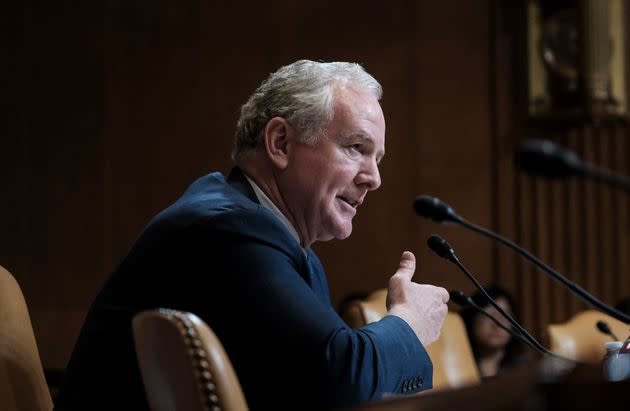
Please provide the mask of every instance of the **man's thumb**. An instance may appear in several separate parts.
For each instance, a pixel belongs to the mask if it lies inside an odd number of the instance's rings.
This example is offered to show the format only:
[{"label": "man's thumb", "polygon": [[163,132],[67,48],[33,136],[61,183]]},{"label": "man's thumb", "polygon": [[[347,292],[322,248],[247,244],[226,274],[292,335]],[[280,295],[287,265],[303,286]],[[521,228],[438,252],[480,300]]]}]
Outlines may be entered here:
[{"label": "man's thumb", "polygon": [[401,257],[399,266],[398,273],[401,274],[410,281],[414,274],[416,267],[416,260],[415,256],[412,252],[408,251],[404,251]]}]

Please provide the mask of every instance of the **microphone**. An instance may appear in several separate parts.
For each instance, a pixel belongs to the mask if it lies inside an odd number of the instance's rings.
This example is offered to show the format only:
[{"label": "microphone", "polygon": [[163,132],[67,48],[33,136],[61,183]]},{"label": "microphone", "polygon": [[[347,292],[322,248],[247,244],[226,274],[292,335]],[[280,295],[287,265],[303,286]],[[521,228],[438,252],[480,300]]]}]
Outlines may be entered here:
[{"label": "microphone", "polygon": [[415,199],[413,206],[416,213],[437,223],[452,222],[458,222],[462,219],[451,207],[437,198],[426,195],[421,195]]},{"label": "microphone", "polygon": [[550,179],[584,175],[584,165],[577,155],[573,152],[562,148],[548,140],[528,140],[523,143],[515,154],[515,163],[528,174],[532,176],[538,176]]},{"label": "microphone", "polygon": [[491,298],[483,287],[460,261],[455,254],[453,247],[444,239],[437,235],[432,235],[427,240],[427,244],[431,250],[441,257],[455,264],[471,281],[497,311],[514,326],[517,331],[527,342],[534,349],[542,354],[548,355],[553,357],[571,361],[550,351],[541,344],[530,334],[515,320],[508,314]]},{"label": "microphone", "polygon": [[441,257],[448,260],[452,259],[457,260],[454,250],[450,244],[445,240],[441,237],[437,235],[431,235],[427,240],[427,244],[429,248]]},{"label": "microphone", "polygon": [[513,329],[507,327],[500,322],[497,318],[493,316],[488,313],[481,307],[469,296],[464,293],[460,290],[451,290],[449,293],[451,301],[460,306],[464,308],[471,307],[477,312],[483,315],[488,318],[492,321],[498,326],[523,343],[537,351],[536,347],[534,347],[521,335]]},{"label": "microphone", "polygon": [[598,320],[596,324],[598,330],[604,334],[608,335],[612,337],[614,341],[620,341],[618,337],[614,334],[606,322],[602,320]]},{"label": "microphone", "polygon": [[621,189],[630,193],[630,178],[617,174],[609,170],[592,165],[584,162],[572,151],[562,147],[548,140],[527,140],[520,147],[515,154],[514,159],[516,164],[528,174],[531,176],[542,177],[549,179],[559,179],[571,177],[587,177]]},{"label": "microphone", "polygon": [[451,290],[450,292],[449,290],[450,301],[451,301],[460,306],[464,308],[471,306],[474,301],[467,295],[460,290]]},{"label": "microphone", "polygon": [[472,298],[464,293],[460,290],[452,290],[449,292],[450,300],[463,308],[472,307],[476,311],[493,321],[497,326],[503,329],[516,337],[523,338],[519,334],[515,334],[513,330],[507,327],[500,322],[493,316],[487,312],[480,306],[474,302]]},{"label": "microphone", "polygon": [[[559,282],[580,298],[593,307],[614,318],[627,324],[630,324],[630,316],[604,303],[593,296],[581,287],[568,279],[523,248],[517,245],[511,241],[489,230],[476,225],[459,216],[450,206],[437,198],[423,195],[416,198],[414,202],[414,208],[419,215],[439,223],[445,223],[452,222],[490,238],[511,249]],[[440,240],[433,240],[435,247],[445,247],[437,244]]]}]

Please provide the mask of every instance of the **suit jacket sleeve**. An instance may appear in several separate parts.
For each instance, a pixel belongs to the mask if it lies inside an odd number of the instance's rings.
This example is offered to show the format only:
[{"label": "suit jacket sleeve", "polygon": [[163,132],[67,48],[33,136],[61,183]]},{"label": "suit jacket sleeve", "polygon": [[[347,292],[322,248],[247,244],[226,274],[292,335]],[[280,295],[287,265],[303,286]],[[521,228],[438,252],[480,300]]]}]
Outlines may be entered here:
[{"label": "suit jacket sleeve", "polygon": [[[244,215],[214,220],[211,225],[215,235],[208,236],[207,228],[202,227],[204,239],[212,238],[206,248],[199,249],[199,259],[212,257],[211,269],[204,275],[213,280],[206,283],[215,290],[204,289],[213,300],[196,309],[209,320],[223,341],[246,391],[263,397],[266,382],[260,380],[260,367],[267,368],[269,377],[283,380],[283,386],[298,398],[310,398],[321,403],[321,407],[340,406],[377,398],[387,393],[413,393],[432,386],[432,364],[423,346],[406,322],[398,317],[390,316],[357,330],[350,329],[330,305],[327,294],[317,290],[317,283],[326,282],[318,261],[311,261],[281,225],[264,213],[248,213]],[[217,305],[233,313],[227,322],[224,316],[216,315]],[[249,342],[253,337],[256,342],[253,348]],[[216,288],[218,277],[221,285]]]}]

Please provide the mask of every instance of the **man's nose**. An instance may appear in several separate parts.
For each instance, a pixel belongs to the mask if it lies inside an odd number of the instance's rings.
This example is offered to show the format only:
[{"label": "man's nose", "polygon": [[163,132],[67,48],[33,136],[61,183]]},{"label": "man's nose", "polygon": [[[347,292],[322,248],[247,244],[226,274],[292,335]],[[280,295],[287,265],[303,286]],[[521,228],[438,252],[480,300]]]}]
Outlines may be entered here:
[{"label": "man's nose", "polygon": [[362,185],[366,185],[369,190],[376,190],[381,185],[381,181],[380,172],[376,161],[370,161],[366,166],[364,170],[358,174],[357,179],[357,184]]}]

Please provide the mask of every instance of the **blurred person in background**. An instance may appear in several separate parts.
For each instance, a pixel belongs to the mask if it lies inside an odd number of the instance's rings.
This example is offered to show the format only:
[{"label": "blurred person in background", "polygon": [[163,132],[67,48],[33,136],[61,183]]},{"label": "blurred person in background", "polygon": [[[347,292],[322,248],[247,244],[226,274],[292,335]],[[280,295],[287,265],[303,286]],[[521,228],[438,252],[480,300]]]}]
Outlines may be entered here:
[{"label": "blurred person in background", "polygon": [[[470,306],[463,309],[460,313],[465,324],[473,353],[482,379],[496,376],[507,370],[524,365],[524,360],[520,341],[487,317],[480,313],[474,308]],[[497,285],[491,285],[485,289],[489,296],[507,313],[514,318],[518,317],[516,304],[511,294],[506,290]],[[477,291],[471,297],[476,304],[489,314],[496,318],[502,324],[509,328],[512,327],[489,302],[481,292]]]}]

